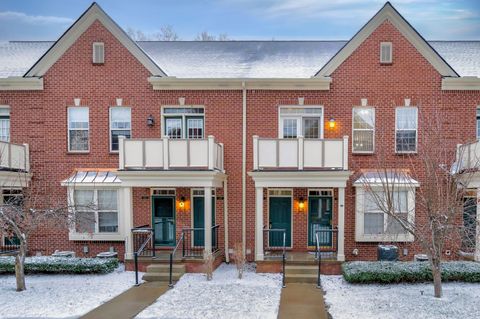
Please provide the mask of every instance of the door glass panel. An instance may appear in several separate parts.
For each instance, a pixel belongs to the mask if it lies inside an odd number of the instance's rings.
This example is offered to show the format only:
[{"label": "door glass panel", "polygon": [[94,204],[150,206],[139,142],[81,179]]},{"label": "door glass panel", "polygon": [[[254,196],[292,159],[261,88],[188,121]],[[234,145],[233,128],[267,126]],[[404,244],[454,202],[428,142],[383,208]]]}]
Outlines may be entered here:
[{"label": "door glass panel", "polygon": [[307,117],[303,118],[303,136],[306,138],[319,138],[320,136],[320,118],[312,117]]},{"label": "door glass panel", "polygon": [[309,198],[309,215],[308,221],[309,225],[308,246],[316,246],[316,234],[318,231],[319,242],[320,246],[332,246],[332,197],[319,197],[313,196]]},{"label": "door glass panel", "polygon": [[286,118],[288,119],[283,119],[283,138],[297,138],[298,133],[298,119],[290,119]]},{"label": "door glass panel", "polygon": [[203,138],[204,122],[203,118],[187,118],[187,126],[188,138]]},{"label": "door glass panel", "polygon": [[182,119],[180,118],[166,118],[165,121],[165,133],[168,137],[177,139],[178,138],[182,138]]},{"label": "door glass panel", "polygon": [[175,245],[175,210],[174,206],[175,202],[175,197],[159,197],[154,199],[154,217],[155,239],[156,244],[165,245]]}]

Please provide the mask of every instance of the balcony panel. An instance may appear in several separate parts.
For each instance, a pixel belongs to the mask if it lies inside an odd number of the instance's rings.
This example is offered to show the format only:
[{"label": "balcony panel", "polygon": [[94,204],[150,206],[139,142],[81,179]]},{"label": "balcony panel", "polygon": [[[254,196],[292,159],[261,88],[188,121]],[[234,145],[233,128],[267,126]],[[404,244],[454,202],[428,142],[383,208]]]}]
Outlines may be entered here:
[{"label": "balcony panel", "polygon": [[145,143],[145,166],[148,168],[154,168],[163,167],[163,144],[162,140],[146,140]]},{"label": "balcony panel", "polygon": [[207,167],[208,165],[208,141],[206,140],[191,140],[189,144],[189,148],[190,164],[191,167]]},{"label": "balcony panel", "polygon": [[25,171],[29,171],[29,155],[28,146],[25,144],[16,144],[0,141],[0,168],[8,170]]},{"label": "balcony panel", "polygon": [[323,142],[320,140],[304,140],[304,168],[318,168],[323,166]]},{"label": "balcony panel", "polygon": [[338,168],[342,167],[343,159],[343,144],[341,140],[325,140],[324,143],[324,147],[325,151],[324,158],[325,158],[324,167],[337,168],[338,166]]},{"label": "balcony panel", "polygon": [[143,141],[139,140],[132,140],[128,143],[125,143],[125,154],[128,154],[128,156],[125,156],[125,164],[124,162],[125,167],[142,167],[143,165]]},{"label": "balcony panel", "polygon": [[295,139],[286,139],[278,141],[279,145],[279,160],[278,158],[279,166],[282,167],[289,168],[298,167],[298,141]]},{"label": "balcony panel", "polygon": [[259,140],[258,143],[258,157],[259,165],[262,167],[277,167],[277,141],[275,140],[270,140],[267,139],[263,140]]},{"label": "balcony panel", "polygon": [[459,145],[457,148],[457,171],[460,172],[465,170],[474,169],[480,169],[480,140],[475,142]]},{"label": "balcony panel", "polygon": [[187,140],[173,140],[169,141],[169,166],[172,167],[187,167],[188,165],[188,147]]}]

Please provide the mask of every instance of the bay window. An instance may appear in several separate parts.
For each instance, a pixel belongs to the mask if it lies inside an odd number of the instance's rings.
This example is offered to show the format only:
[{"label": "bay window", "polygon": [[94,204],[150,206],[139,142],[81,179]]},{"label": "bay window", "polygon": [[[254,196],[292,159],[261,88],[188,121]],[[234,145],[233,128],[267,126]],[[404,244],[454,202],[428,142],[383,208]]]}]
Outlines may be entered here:
[{"label": "bay window", "polygon": [[396,110],[396,153],[415,153],[417,150],[417,139],[418,117],[418,109],[415,107],[397,107]]},{"label": "bay window", "polygon": [[279,138],[297,138],[302,135],[305,138],[316,138],[314,139],[322,138],[323,134],[323,107],[306,107],[302,108],[298,107],[280,107],[279,111],[280,115],[279,130]]},{"label": "bay window", "polygon": [[68,151],[73,152],[89,152],[89,107],[68,107]]},{"label": "bay window", "polygon": [[75,230],[79,233],[118,233],[118,209],[117,190],[105,189],[100,189],[96,190],[73,190],[73,199],[75,210],[75,220],[76,224]]},{"label": "bay window", "polygon": [[354,107],[353,112],[352,151],[355,153],[374,153],[375,124],[375,115],[374,108]]},{"label": "bay window", "polygon": [[115,152],[119,150],[119,136],[123,136],[127,138],[131,137],[131,107],[110,107],[110,151]]},{"label": "bay window", "polygon": [[184,138],[189,139],[195,139],[204,138],[204,108],[200,107],[163,107],[164,128],[163,135],[176,139]]}]

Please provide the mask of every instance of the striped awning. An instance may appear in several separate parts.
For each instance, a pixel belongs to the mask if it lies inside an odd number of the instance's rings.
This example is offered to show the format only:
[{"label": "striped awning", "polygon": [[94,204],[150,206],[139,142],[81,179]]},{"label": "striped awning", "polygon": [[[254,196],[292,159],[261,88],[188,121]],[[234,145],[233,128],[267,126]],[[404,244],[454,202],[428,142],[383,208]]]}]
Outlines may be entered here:
[{"label": "striped awning", "polygon": [[62,180],[62,185],[81,184],[102,184],[109,183],[107,184],[117,183],[121,183],[121,180],[116,176],[115,171],[117,170],[113,169],[109,170],[110,169],[90,169],[88,170],[76,170],[70,177],[63,181]]}]

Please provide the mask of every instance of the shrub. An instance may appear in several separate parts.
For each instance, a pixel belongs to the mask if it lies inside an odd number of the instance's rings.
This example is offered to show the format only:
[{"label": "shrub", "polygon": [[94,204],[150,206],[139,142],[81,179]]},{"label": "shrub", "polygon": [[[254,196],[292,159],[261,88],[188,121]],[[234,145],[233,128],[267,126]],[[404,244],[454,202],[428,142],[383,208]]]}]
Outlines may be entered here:
[{"label": "shrub", "polygon": [[[365,262],[359,261],[357,262],[347,262],[342,265],[342,271],[344,279],[348,282],[353,283],[389,283],[412,282],[425,282],[434,280],[432,274],[429,262],[392,262],[388,261],[370,262]],[[442,263],[442,281],[449,281],[480,282],[480,263],[460,261],[455,261],[451,262],[446,262]]]},{"label": "shrub", "polygon": [[[70,274],[104,273],[109,273],[115,270],[118,266],[118,259],[114,258],[103,259],[95,258],[75,258],[59,257],[44,256],[40,257],[26,257],[25,262],[25,273],[47,273]],[[0,274],[15,272],[15,262],[14,257],[0,257]]]}]

